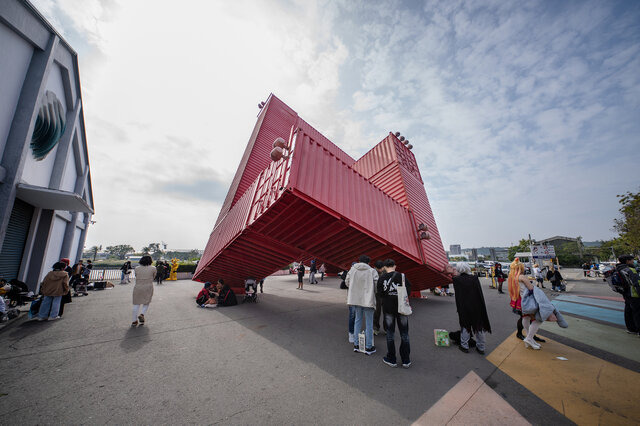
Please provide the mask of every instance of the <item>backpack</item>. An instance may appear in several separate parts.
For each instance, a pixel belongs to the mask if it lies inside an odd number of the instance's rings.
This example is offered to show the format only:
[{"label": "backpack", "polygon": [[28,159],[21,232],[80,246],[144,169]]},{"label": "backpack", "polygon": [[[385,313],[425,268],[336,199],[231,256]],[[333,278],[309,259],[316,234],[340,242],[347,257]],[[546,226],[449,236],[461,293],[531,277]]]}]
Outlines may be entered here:
[{"label": "backpack", "polygon": [[615,268],[605,271],[604,275],[604,279],[613,291],[623,294],[626,290],[628,286],[627,285],[626,281],[622,275]]}]

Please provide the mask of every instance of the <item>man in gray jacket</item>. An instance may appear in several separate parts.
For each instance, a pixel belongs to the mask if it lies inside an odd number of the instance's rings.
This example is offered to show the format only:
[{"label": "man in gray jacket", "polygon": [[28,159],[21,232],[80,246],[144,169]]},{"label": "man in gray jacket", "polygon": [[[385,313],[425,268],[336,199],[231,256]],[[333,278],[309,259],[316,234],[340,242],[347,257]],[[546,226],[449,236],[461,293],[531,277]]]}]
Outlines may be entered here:
[{"label": "man in gray jacket", "polygon": [[376,349],[373,343],[373,317],[376,304],[375,293],[375,285],[378,279],[378,274],[374,269],[369,266],[370,258],[365,255],[359,257],[359,262],[354,264],[348,273],[345,281],[347,286],[349,287],[347,304],[354,307],[355,311],[355,318],[354,335],[356,339],[354,342],[354,351],[360,351],[357,337],[361,330],[363,315],[365,320],[365,345],[364,352],[368,355],[375,353]]}]

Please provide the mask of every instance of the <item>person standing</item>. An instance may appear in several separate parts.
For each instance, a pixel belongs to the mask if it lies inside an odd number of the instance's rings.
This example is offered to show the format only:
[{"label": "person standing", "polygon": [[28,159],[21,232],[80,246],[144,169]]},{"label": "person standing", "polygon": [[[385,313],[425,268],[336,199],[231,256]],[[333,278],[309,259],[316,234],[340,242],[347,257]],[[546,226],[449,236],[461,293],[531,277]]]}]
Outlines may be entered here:
[{"label": "person standing", "polygon": [[476,338],[476,350],[481,354],[485,354],[485,332],[491,333],[491,328],[482,291],[480,282],[477,276],[473,275],[469,266],[466,262],[457,262],[456,269],[458,274],[453,277],[453,283],[455,294],[456,304],[461,330],[459,349],[467,354],[469,350],[469,340],[472,332]]},{"label": "person standing", "polygon": [[315,275],[317,272],[316,262],[315,259],[310,261],[310,266],[309,283],[312,284],[316,284],[318,283],[315,277]]},{"label": "person standing", "polygon": [[305,267],[301,260],[300,261],[297,268],[298,284],[298,289],[302,290],[303,288],[303,279],[305,271]]},{"label": "person standing", "polygon": [[628,332],[632,334],[636,334],[640,335],[640,285],[638,272],[634,267],[634,260],[632,255],[623,255],[618,258],[619,262],[616,266],[616,272],[622,276],[624,285],[623,296],[625,304],[624,315],[625,324]]},{"label": "person standing", "polygon": [[[65,305],[72,302],[71,288],[69,285],[69,290],[62,296],[59,310],[58,317],[63,317],[64,309]],[[73,270],[69,265],[71,261],[67,258],[60,258],[60,262],[64,264],[63,270],[67,273],[69,278],[69,282],[70,282]]]},{"label": "person standing", "polygon": [[135,269],[136,275],[136,281],[133,290],[133,321],[131,325],[133,327],[145,323],[145,315],[151,302],[154,290],[153,283],[156,273],[156,268],[152,264],[152,260],[151,256],[145,255],[140,259],[139,264]]},{"label": "person standing", "polygon": [[378,278],[378,274],[374,269],[369,266],[370,258],[365,255],[360,255],[358,263],[354,264],[348,273],[346,279],[346,283],[349,288],[348,292],[347,303],[350,307],[353,306],[355,311],[354,332],[354,340],[361,330],[363,317],[365,321],[365,348],[361,348],[354,342],[354,351],[357,352],[363,349],[368,356],[376,352],[376,348],[373,344],[373,315],[376,304],[375,295],[375,289]]},{"label": "person standing", "polygon": [[163,263],[161,260],[157,260],[156,263],[156,282],[158,285],[162,284],[164,278],[164,274],[165,268]]},{"label": "person standing", "polygon": [[[520,293],[519,282],[521,273],[524,273],[524,264],[520,263],[518,258],[514,258],[516,259],[511,263],[508,278],[508,289],[510,296],[510,305],[512,308],[514,313],[519,316],[517,323],[517,330],[516,337],[521,340],[525,340],[525,336],[522,333],[524,329],[522,309],[521,305],[522,299]],[[533,340],[537,342],[543,343],[547,341],[534,335]]]},{"label": "person standing", "polygon": [[131,266],[131,262],[126,260],[120,269],[121,271],[121,280],[120,284],[125,284],[130,283],[130,273],[132,268]]},{"label": "person standing", "polygon": [[[373,321],[374,335],[378,335],[380,330],[380,322],[382,310],[382,300],[380,296],[376,290],[376,304]],[[374,266],[377,273],[379,277],[385,273],[383,260],[376,260]],[[386,333],[386,327],[383,318],[383,328]],[[384,317],[383,313],[381,317]]]},{"label": "person standing", "polygon": [[498,293],[500,294],[504,294],[503,289],[502,291],[503,284],[505,280],[503,271],[502,270],[502,266],[498,261],[495,265],[495,280],[497,281],[498,285]]},{"label": "person standing", "polygon": [[321,281],[323,281],[325,275],[326,269],[326,267],[324,263],[319,267],[318,271],[321,275]]},{"label": "person standing", "polygon": [[409,368],[411,364],[410,357],[410,348],[408,316],[399,314],[398,311],[398,286],[404,285],[408,294],[410,294],[411,285],[404,275],[396,271],[396,265],[394,259],[387,259],[384,263],[386,273],[378,278],[377,291],[380,295],[382,299],[384,312],[384,318],[387,335],[387,355],[383,358],[383,362],[391,367],[397,367],[395,343],[394,339],[396,322],[397,324],[401,338],[401,342],[399,350],[403,368]]},{"label": "person standing", "polygon": [[38,320],[43,321],[47,320],[47,315],[49,322],[60,318],[58,315],[62,296],[69,292],[69,275],[64,270],[66,266],[63,262],[56,262],[53,266],[53,270],[47,273],[41,285],[41,290],[43,297],[38,314]]}]

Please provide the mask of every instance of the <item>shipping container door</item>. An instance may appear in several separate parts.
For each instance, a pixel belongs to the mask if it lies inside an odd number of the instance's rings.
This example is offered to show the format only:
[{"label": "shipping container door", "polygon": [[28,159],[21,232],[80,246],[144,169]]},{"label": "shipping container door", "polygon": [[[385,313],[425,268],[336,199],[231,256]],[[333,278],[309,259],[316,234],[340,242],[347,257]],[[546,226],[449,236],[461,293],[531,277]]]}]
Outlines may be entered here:
[{"label": "shipping container door", "polygon": [[18,277],[23,254],[34,210],[34,207],[23,201],[15,199],[9,222],[0,254],[0,277],[10,280]]}]

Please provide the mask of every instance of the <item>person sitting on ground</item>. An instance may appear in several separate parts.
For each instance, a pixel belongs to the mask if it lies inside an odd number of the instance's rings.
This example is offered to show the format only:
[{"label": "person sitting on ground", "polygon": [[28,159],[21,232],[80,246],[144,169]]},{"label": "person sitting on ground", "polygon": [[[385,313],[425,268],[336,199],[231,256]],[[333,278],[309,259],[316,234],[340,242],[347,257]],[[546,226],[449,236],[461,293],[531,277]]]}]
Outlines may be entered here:
[{"label": "person sitting on ground", "polygon": [[361,348],[356,339],[354,342],[354,353],[363,350],[369,356],[377,351],[373,343],[373,316],[376,304],[375,293],[375,288],[378,278],[378,272],[369,266],[370,258],[365,255],[360,255],[358,263],[354,264],[348,273],[346,279],[346,284],[349,288],[348,293],[347,304],[354,307],[355,314],[354,329],[354,339],[361,332],[363,317],[365,321],[365,348]]},{"label": "person sitting on ground", "polygon": [[211,282],[205,282],[203,287],[198,294],[196,298],[196,302],[199,306],[203,308],[208,307],[217,307],[217,302],[214,295],[211,294],[211,290],[212,284]]},{"label": "person sitting on ground", "polygon": [[465,262],[458,262],[456,268],[458,275],[453,278],[453,282],[456,304],[461,330],[459,349],[467,354],[469,350],[469,339],[472,332],[476,337],[476,350],[481,354],[485,354],[485,332],[491,333],[491,328],[481,287],[478,277],[472,274],[469,265]]},{"label": "person sitting on ground", "polygon": [[223,279],[219,279],[217,283],[217,292],[214,293],[217,299],[219,307],[228,306],[233,306],[238,304],[237,299],[235,294],[232,290],[228,285],[224,283]]},{"label": "person sitting on ground", "polygon": [[396,350],[394,338],[395,332],[395,327],[397,323],[401,338],[401,342],[399,350],[403,368],[409,368],[411,364],[410,357],[410,346],[408,320],[408,315],[403,315],[398,313],[398,286],[405,285],[407,294],[410,294],[411,289],[411,285],[408,279],[402,274],[396,271],[396,265],[394,259],[387,259],[384,263],[386,273],[378,278],[377,291],[380,295],[383,301],[384,319],[387,332],[387,355],[383,358],[383,362],[391,367],[397,367],[396,358]]}]

